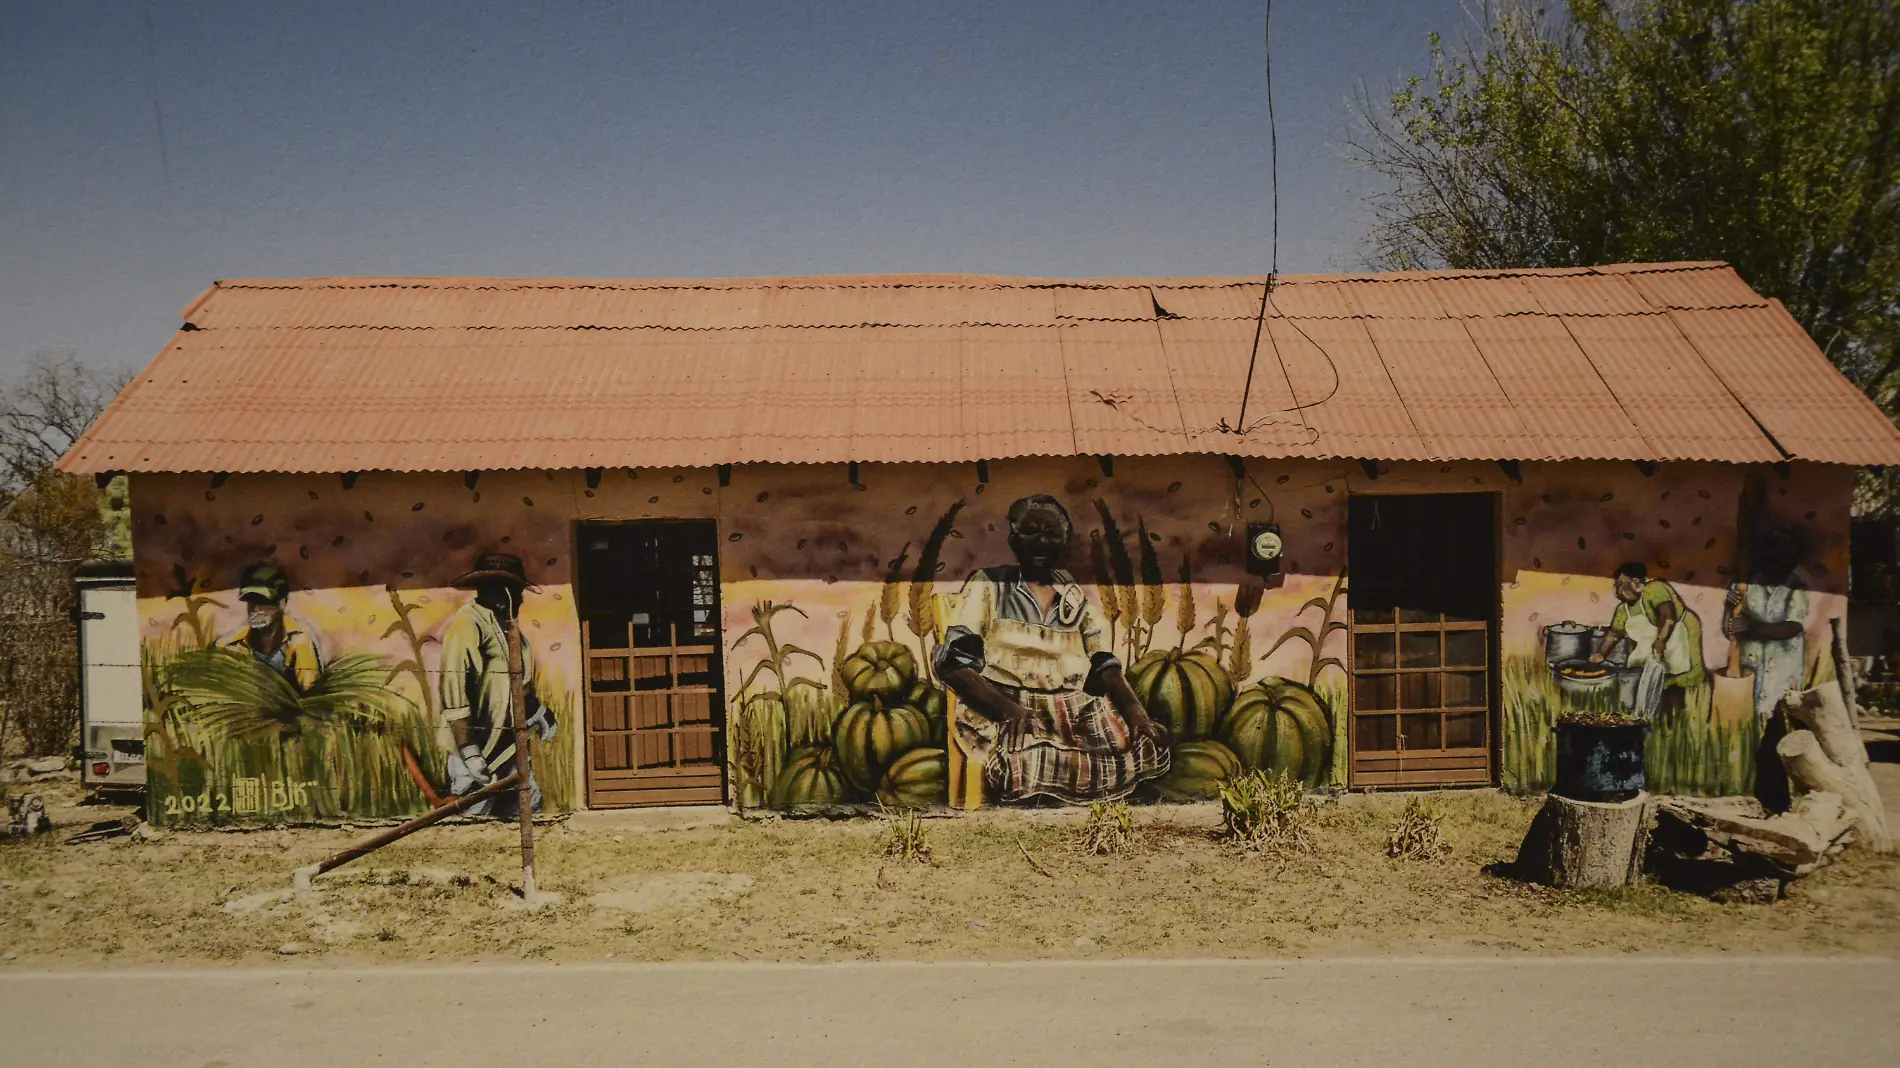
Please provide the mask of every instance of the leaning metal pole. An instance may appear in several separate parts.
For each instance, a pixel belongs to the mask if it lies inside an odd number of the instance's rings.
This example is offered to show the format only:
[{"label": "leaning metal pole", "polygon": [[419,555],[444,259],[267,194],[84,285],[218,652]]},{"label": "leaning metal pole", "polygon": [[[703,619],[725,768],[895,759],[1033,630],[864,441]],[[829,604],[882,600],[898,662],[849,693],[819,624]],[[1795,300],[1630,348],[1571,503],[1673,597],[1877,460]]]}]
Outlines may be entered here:
[{"label": "leaning metal pole", "polygon": [[522,868],[522,893],[524,901],[533,901],[535,893],[532,782],[532,759],[524,693],[524,659],[518,609],[511,616],[507,627],[510,706],[516,753],[518,802]]},{"label": "leaning metal pole", "polygon": [[460,813],[490,797],[516,788],[526,775],[519,773],[496,781],[465,796],[457,798],[414,819],[364,839],[322,860],[293,872],[293,885],[298,889],[309,889],[313,878],[449,817]]}]

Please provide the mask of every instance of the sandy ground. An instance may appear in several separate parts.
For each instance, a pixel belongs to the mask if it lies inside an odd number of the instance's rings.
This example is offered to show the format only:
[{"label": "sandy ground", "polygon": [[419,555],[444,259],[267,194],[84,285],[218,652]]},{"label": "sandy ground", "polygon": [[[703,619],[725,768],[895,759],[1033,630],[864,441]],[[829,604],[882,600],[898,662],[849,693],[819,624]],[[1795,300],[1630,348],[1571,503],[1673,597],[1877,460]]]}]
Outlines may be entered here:
[{"label": "sandy ground", "polygon": [[332,1068],[339,1065],[771,1065],[777,1068],[1168,1065],[1177,1068],[1248,1065],[1402,1065],[1478,1068],[1720,1065],[1769,1068],[1818,1062],[1841,1068],[1892,1065],[1900,1030],[1887,993],[1900,983],[1900,964],[1873,959],[1641,958],[1218,962],[1103,962],[780,966],[748,964],[151,968],[0,972],[0,1001],[8,1009],[5,1064]]},{"label": "sandy ground", "polygon": [[[1795,885],[1790,899],[1770,906],[1723,905],[1645,885],[1603,893],[1559,894],[1488,874],[1487,867],[1512,856],[1536,802],[1480,790],[1437,795],[1450,814],[1451,856],[1436,862],[1395,862],[1382,854],[1402,797],[1349,795],[1324,810],[1313,855],[1284,859],[1237,853],[1211,838],[1211,807],[1141,809],[1142,848],[1133,856],[1092,857],[1079,850],[1080,814],[1074,810],[994,813],[924,821],[934,860],[929,865],[886,861],[878,822],[736,822],[723,827],[655,833],[590,833],[549,825],[539,837],[540,886],[566,895],[566,902],[531,913],[511,906],[518,861],[513,827],[464,825],[435,828],[321,879],[316,894],[289,894],[289,873],[361,834],[336,830],[171,834],[155,842],[31,843],[0,847],[0,969],[96,963],[323,961],[815,961],[1172,958],[1388,954],[1489,955],[1605,954],[1900,954],[1900,858],[1851,849],[1839,863]],[[58,806],[53,814],[67,830],[112,810]],[[1900,796],[1900,765],[1878,766],[1889,806]]]}]

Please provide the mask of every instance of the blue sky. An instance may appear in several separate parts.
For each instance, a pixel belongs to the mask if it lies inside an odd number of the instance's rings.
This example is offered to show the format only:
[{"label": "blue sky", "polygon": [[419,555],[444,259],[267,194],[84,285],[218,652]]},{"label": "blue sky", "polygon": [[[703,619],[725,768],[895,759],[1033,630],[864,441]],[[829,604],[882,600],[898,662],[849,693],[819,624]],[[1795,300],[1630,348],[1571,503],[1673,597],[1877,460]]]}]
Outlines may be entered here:
[{"label": "blue sky", "polygon": [[[936,2],[821,0],[798,2],[278,2],[10,0],[0,6],[0,374],[43,349],[71,350],[103,367],[139,367],[171,336],[179,309],[215,278],[363,274],[679,277],[912,271],[1061,276],[1258,274],[1268,266],[1267,144],[1260,0]],[[1274,9],[1274,85],[1280,149],[1282,270],[1358,267],[1366,222],[1354,192],[1366,186],[1338,147],[1358,85],[1380,89],[1425,66],[1428,31],[1457,36],[1468,23],[1459,0],[1279,0]]]}]

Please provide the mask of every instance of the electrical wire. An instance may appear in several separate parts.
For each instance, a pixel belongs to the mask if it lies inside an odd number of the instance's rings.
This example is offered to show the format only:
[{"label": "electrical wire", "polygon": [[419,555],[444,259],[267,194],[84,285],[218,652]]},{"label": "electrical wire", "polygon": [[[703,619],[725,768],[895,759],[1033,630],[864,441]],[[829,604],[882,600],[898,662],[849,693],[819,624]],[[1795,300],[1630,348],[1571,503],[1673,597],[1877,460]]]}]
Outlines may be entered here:
[{"label": "electrical wire", "polygon": [[[1255,428],[1247,423],[1247,411],[1262,337],[1266,335],[1264,327],[1278,275],[1279,211],[1277,168],[1277,125],[1274,106],[1271,67],[1271,0],[1265,0],[1264,26],[1266,98],[1269,128],[1270,238],[1270,264],[1257,317],[1238,420],[1231,428],[1224,424],[1219,428],[1242,437]],[[1291,412],[1298,415],[1311,444],[1318,440],[1318,430],[1306,422],[1304,410],[1330,402],[1342,386],[1337,362],[1295,319],[1285,318],[1284,322],[1317,351],[1327,365],[1332,378],[1331,386],[1317,400],[1301,403],[1294,394],[1290,373],[1276,343],[1274,347],[1293,404],[1257,421],[1261,426],[1272,422],[1274,417]]]},{"label": "electrical wire", "polygon": [[1269,125],[1270,164],[1269,169],[1271,214],[1270,233],[1270,265],[1258,313],[1238,419],[1234,428],[1234,433],[1244,435],[1247,429],[1246,413],[1271,294],[1278,272],[1279,205],[1277,179],[1277,128],[1274,111],[1271,68],[1271,0],[1265,0],[1264,28],[1266,97]]}]

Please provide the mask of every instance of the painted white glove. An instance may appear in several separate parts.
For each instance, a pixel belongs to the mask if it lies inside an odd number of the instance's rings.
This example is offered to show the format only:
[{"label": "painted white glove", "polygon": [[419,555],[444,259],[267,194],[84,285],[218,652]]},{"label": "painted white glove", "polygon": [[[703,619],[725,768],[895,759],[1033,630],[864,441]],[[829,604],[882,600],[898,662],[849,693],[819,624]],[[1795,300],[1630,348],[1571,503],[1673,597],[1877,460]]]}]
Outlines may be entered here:
[{"label": "painted white glove", "polygon": [[544,742],[551,741],[555,734],[557,726],[555,716],[551,709],[545,706],[540,706],[527,720],[527,727],[533,731],[537,738]]},{"label": "painted white glove", "polygon": [[492,784],[495,780],[493,773],[487,766],[480,747],[473,743],[460,748],[460,755],[466,769],[478,788]]}]

